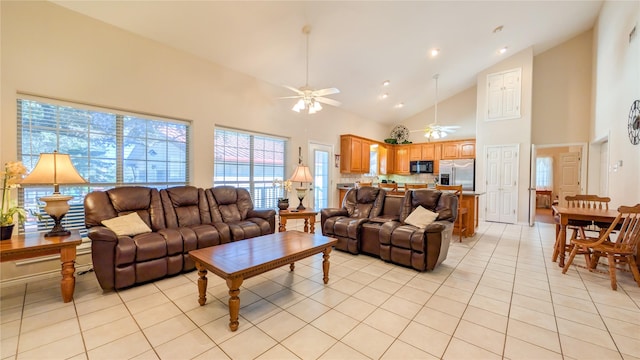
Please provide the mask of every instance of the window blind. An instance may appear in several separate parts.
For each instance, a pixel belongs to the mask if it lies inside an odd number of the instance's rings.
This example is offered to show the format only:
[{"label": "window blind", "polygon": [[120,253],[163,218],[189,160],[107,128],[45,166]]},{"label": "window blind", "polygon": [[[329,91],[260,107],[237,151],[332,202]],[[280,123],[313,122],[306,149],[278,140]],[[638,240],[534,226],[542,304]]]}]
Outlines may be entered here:
[{"label": "window blind", "polygon": [[256,208],[277,208],[277,199],[283,196],[282,188],[274,185],[274,180],[285,180],[285,151],[287,143],[286,139],[265,135],[217,127],[215,131],[214,140],[214,186],[227,185],[245,188],[252,194],[252,199]]},{"label": "window blind", "polygon": [[[56,151],[69,154],[76,169],[89,183],[81,185],[60,185],[60,193],[75,197],[69,201],[71,209],[62,221],[66,229],[78,229],[85,236],[83,198],[89,191],[104,190],[118,186],[133,185],[160,188],[189,184],[189,139],[190,123],[184,121],[167,119],[116,110],[24,96],[17,100],[18,156],[29,171],[35,167],[40,153]],[[40,202],[38,198],[52,194],[53,186],[23,185],[19,190],[18,203],[29,212],[27,221],[20,231],[24,233],[49,230],[53,226],[53,222],[43,209],[45,204]]]}]

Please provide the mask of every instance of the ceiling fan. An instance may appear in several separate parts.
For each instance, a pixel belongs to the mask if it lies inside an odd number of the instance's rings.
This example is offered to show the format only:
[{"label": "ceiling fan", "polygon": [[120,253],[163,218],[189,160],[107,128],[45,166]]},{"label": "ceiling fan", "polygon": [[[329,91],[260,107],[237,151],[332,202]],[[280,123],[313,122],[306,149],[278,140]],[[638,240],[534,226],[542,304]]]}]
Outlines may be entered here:
[{"label": "ceiling fan", "polygon": [[413,130],[410,132],[424,132],[424,136],[429,140],[434,139],[438,139],[446,137],[449,133],[453,133],[457,129],[461,127],[456,125],[447,126],[439,125],[438,122],[437,112],[438,108],[438,84],[439,74],[435,74],[432,79],[435,79],[435,103],[434,107],[435,111],[434,116],[434,122],[428,125],[424,129],[418,130]]},{"label": "ceiling fan", "polygon": [[284,85],[284,87],[298,94],[294,96],[282,97],[279,99],[284,99],[295,98],[299,99],[293,107],[292,110],[298,112],[304,110],[308,112],[308,114],[313,114],[323,109],[320,103],[336,106],[340,106],[342,104],[335,100],[326,97],[324,96],[336,94],[340,92],[337,88],[329,88],[314,90],[308,85],[309,71],[309,36],[311,28],[308,24],[302,28],[302,32],[306,35],[306,79],[305,86],[301,87],[298,89],[290,86]]}]

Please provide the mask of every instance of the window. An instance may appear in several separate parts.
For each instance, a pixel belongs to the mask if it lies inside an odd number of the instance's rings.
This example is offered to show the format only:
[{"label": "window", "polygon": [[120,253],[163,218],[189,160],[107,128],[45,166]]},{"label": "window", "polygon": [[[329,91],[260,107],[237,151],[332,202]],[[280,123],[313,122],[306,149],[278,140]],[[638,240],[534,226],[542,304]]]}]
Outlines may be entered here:
[{"label": "window", "polygon": [[[41,152],[50,152],[54,150],[70,154],[73,164],[88,183],[80,186],[60,186],[60,192],[75,197],[70,201],[71,209],[62,222],[66,229],[79,229],[85,234],[83,200],[88,191],[105,190],[117,186],[128,185],[147,186],[159,188],[189,184],[188,165],[189,123],[177,120],[169,120],[105,109],[41,99],[24,98],[17,101],[18,117],[18,156],[29,171],[34,168]],[[30,232],[47,230],[53,226],[53,222],[43,209],[44,204],[39,203],[38,198],[52,193],[53,186],[22,185],[18,201],[31,213],[23,231]]]},{"label": "window", "polygon": [[214,143],[214,186],[227,185],[246,188],[252,195],[255,208],[276,208],[279,189],[274,186],[274,179],[285,179],[285,159],[286,139],[221,128],[216,128]]},{"label": "window", "polygon": [[377,144],[375,144],[370,146],[370,150],[369,165],[370,166],[369,173],[364,175],[367,176],[376,177],[378,174],[378,148],[379,148]]},{"label": "window", "polygon": [[537,157],[536,160],[536,190],[553,190],[553,157]]}]

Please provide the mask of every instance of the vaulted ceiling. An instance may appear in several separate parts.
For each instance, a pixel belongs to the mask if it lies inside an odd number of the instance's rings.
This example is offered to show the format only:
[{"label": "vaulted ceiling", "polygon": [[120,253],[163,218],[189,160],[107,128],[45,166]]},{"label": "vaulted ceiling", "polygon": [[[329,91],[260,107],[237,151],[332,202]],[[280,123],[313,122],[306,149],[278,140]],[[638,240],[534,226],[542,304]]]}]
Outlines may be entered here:
[{"label": "vaulted ceiling", "polygon": [[[438,96],[440,101],[475,85],[477,73],[521,50],[532,47],[536,55],[593,27],[603,1],[571,1],[254,1],[52,1],[64,7],[147,38],[157,41],[275,85],[288,85],[296,88],[305,85],[306,67],[306,39],[302,31],[303,25],[310,25],[309,46],[309,86],[315,89],[337,87],[341,92],[330,97],[341,102],[343,109],[378,122],[394,124],[432,106],[435,99],[434,74],[440,74]],[[430,53],[432,49],[440,49],[440,54],[433,58]],[[283,87],[281,97],[294,94]],[[504,47],[508,49],[503,55],[497,51]],[[382,84],[385,80],[391,81],[385,88]]]}]

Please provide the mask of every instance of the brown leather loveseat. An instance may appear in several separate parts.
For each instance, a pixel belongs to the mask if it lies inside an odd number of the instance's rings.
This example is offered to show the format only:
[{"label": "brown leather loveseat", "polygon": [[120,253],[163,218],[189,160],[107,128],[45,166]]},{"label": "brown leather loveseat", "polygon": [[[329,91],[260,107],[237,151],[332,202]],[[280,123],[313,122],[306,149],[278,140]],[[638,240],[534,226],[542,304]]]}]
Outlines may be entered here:
[{"label": "brown leather loveseat", "polygon": [[[457,215],[457,198],[454,194],[432,189],[408,190],[404,196],[390,195],[383,191],[379,191],[382,196],[382,206],[378,211],[369,213],[367,217],[358,220],[358,231],[349,233],[347,248],[336,246],[336,249],[348,251],[354,254],[363,253],[378,257],[389,262],[413,268],[420,271],[432,270],[446,258],[453,231],[453,225]],[[323,235],[337,237],[335,229],[338,221],[345,222],[344,218],[355,197],[352,191],[371,191],[377,188],[363,187],[359,189],[350,189],[345,196],[342,209],[321,209],[321,218]],[[408,224],[404,221],[420,206],[437,214],[437,219],[423,228]]]},{"label": "brown leather loveseat", "polygon": [[[249,192],[245,189],[224,186],[204,189],[187,185],[159,190],[146,187],[121,187],[103,191],[94,191],[87,195],[84,201],[86,226],[92,243],[92,257],[95,274],[103,290],[119,289],[154,280],[194,269],[195,265],[188,255],[191,250],[273,233],[275,229],[275,210],[254,210]],[[101,222],[136,212],[152,232],[118,236]]]}]

